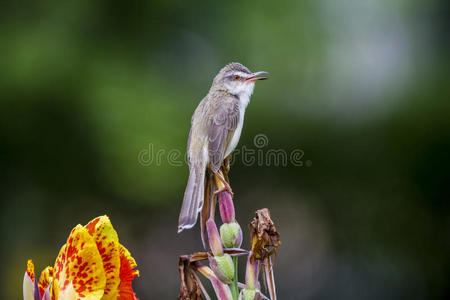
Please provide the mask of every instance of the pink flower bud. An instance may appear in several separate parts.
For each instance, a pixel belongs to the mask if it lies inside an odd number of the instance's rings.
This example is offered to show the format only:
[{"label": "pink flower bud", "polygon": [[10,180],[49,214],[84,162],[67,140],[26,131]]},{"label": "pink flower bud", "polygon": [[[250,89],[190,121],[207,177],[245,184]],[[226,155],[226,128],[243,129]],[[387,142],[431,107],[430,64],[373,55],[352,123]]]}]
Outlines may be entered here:
[{"label": "pink flower bud", "polygon": [[208,235],[209,244],[212,252],[213,252],[214,256],[222,256],[224,252],[223,253],[223,248],[221,238],[218,231],[217,227],[213,219],[209,219],[206,223],[206,227]]},{"label": "pink flower bud", "polygon": [[223,222],[226,223],[230,223],[234,221],[235,219],[235,213],[234,206],[231,194],[226,190],[219,193],[218,197],[220,214]]}]

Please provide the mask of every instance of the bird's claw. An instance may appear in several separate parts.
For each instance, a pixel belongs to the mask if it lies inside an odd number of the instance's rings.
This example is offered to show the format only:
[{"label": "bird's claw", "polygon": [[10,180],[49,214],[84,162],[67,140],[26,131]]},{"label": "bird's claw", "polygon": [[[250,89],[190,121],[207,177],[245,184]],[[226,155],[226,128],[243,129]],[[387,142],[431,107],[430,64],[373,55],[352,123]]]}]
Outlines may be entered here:
[{"label": "bird's claw", "polygon": [[224,191],[230,192],[229,193],[233,196],[234,196],[234,192],[233,194],[231,187],[227,181],[225,179],[221,171],[218,172],[214,174],[216,178],[216,185],[218,189],[215,191],[214,192],[214,196],[215,196]]},{"label": "bird's claw", "polygon": [[225,186],[215,191],[214,191],[213,195],[216,196],[222,192],[226,191],[230,193],[232,197],[233,195],[234,197],[234,193],[233,193],[231,188],[229,184],[227,183],[226,182]]}]

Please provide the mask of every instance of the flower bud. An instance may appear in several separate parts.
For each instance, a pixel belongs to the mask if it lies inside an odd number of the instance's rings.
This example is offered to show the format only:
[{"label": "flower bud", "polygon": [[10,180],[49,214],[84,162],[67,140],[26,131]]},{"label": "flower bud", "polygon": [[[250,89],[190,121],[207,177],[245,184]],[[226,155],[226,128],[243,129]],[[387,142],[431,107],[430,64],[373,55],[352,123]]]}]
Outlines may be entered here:
[{"label": "flower bud", "polygon": [[242,242],[242,230],[240,226],[237,222],[232,222],[230,223],[225,223],[221,225],[220,230],[220,234],[223,244],[226,248],[238,248],[241,246]]},{"label": "flower bud", "polygon": [[210,280],[212,284],[217,297],[220,300],[231,300],[233,299],[232,294],[230,289],[227,285],[222,283],[216,278],[211,278]]},{"label": "flower bud", "polygon": [[210,266],[212,270],[219,280],[224,283],[227,284],[231,283],[232,280],[234,276],[234,265],[230,255],[229,254],[225,254],[221,256],[210,256],[209,258]]},{"label": "flower bud", "polygon": [[211,250],[213,252],[214,256],[219,256],[223,255],[223,248],[221,239],[215,223],[213,219],[209,219],[206,223],[206,227],[208,235],[208,239]]},{"label": "flower bud", "polygon": [[242,290],[242,299],[245,300],[254,300],[259,292],[258,290],[252,289],[248,289],[246,288]]},{"label": "flower bud", "polygon": [[232,198],[232,195],[226,190],[218,194],[219,208],[221,218],[224,223],[229,223],[234,221],[235,219],[235,213],[234,206]]},{"label": "flower bud", "polygon": [[258,280],[259,270],[259,261],[253,257],[253,252],[250,252],[248,256],[245,279],[246,287],[247,289],[251,289],[253,290],[258,288],[259,286]]},{"label": "flower bud", "polygon": [[212,284],[218,300],[233,300],[232,294],[230,289],[229,286],[223,283],[219,280],[215,274],[209,267],[202,265],[197,265],[197,270],[205,276],[210,280]]}]

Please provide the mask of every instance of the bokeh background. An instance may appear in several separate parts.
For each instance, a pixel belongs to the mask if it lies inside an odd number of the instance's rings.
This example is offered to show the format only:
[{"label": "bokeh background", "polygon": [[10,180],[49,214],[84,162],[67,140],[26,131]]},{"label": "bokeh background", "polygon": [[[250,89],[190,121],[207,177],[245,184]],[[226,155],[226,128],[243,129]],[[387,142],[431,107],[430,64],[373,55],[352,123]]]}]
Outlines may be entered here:
[{"label": "bokeh background", "polygon": [[[173,149],[184,152],[192,112],[209,88],[213,76],[228,62],[240,61],[254,71],[269,70],[270,80],[258,83],[249,106],[240,145],[251,149],[301,151],[303,165],[245,164],[237,157],[230,172],[239,221],[245,229],[257,208],[269,207],[283,239],[276,261],[275,274],[280,299],[448,299],[450,267],[449,171],[450,167],[450,94],[449,65],[450,17],[448,1],[381,0],[225,1],[214,3],[207,1],[3,1],[0,5],[0,94],[1,299],[20,299],[26,260],[32,257],[38,270],[52,264],[73,226],[103,214],[109,215],[121,239],[137,260],[141,276],[133,285],[140,299],[174,299],[178,293],[177,256],[201,249],[198,228],[176,235],[177,218],[188,174],[187,165],[178,166],[168,161],[167,153]],[[139,161],[139,154],[150,148],[161,153],[161,161]],[[269,144],[257,149],[254,136],[264,133]]]}]

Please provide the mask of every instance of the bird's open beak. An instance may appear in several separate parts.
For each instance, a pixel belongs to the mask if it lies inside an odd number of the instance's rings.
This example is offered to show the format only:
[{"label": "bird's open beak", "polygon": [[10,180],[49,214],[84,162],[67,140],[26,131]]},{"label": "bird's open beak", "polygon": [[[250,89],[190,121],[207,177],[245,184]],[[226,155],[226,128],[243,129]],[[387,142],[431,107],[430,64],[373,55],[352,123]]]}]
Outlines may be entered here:
[{"label": "bird's open beak", "polygon": [[260,80],[265,80],[269,78],[267,77],[257,77],[257,76],[265,74],[268,74],[268,72],[262,71],[259,72],[257,72],[250,74],[252,75],[247,78],[246,77],[246,81],[254,82]]}]

